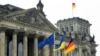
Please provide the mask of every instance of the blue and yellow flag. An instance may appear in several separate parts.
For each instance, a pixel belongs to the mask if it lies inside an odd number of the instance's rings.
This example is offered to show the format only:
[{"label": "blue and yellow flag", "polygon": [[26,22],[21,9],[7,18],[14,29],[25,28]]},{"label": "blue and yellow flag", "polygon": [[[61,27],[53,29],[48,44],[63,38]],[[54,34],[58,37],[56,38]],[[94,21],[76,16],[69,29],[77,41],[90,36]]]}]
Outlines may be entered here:
[{"label": "blue and yellow flag", "polygon": [[46,44],[49,45],[54,45],[54,34],[52,34],[46,39],[45,39],[42,41],[38,43],[38,48],[43,48]]},{"label": "blue and yellow flag", "polygon": [[60,42],[57,47],[56,45],[56,48],[58,48],[53,51],[60,50],[61,50],[65,48],[65,37],[63,35]]}]

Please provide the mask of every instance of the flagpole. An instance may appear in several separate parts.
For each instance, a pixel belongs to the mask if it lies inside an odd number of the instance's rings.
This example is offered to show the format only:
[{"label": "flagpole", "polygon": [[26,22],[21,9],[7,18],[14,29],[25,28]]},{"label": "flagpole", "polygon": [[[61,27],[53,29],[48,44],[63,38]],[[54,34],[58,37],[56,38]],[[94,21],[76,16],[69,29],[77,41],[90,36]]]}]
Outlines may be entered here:
[{"label": "flagpole", "polygon": [[72,19],[73,17],[73,1],[72,3]]},{"label": "flagpole", "polygon": [[74,11],[72,7],[72,17],[74,17]]},{"label": "flagpole", "polygon": [[[63,36],[65,37],[66,36],[66,32],[63,28]],[[63,50],[63,55],[66,56],[66,54],[64,54],[64,51],[65,47]]]},{"label": "flagpole", "polygon": [[[54,44],[53,49],[55,49],[55,31],[54,34]],[[55,56],[55,51],[53,51],[53,56]]]},{"label": "flagpole", "polygon": [[76,6],[74,2],[72,2],[72,17],[74,17],[74,10]]}]

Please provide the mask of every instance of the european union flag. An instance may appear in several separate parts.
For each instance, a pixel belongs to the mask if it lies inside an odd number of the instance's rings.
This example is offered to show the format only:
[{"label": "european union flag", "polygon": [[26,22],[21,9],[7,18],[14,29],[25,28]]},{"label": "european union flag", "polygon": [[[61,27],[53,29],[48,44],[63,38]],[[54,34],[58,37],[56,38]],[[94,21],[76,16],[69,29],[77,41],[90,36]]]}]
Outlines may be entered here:
[{"label": "european union flag", "polygon": [[50,35],[46,40],[46,44],[50,45],[54,45],[54,34]]},{"label": "european union flag", "polygon": [[43,48],[46,44],[51,45],[55,44],[54,43],[54,34],[51,35],[46,39],[38,43],[38,48]]},{"label": "european union flag", "polygon": [[38,48],[40,48],[44,47],[46,43],[45,44],[46,40],[44,40],[38,43]]}]

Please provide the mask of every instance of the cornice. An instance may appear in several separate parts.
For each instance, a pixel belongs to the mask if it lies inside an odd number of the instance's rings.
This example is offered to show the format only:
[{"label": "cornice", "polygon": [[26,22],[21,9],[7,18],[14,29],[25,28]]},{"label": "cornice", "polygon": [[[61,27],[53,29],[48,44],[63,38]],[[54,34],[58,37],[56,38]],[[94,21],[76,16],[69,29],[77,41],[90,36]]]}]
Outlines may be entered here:
[{"label": "cornice", "polygon": [[0,17],[0,21],[7,21],[13,23],[22,25],[28,27],[39,29],[41,30],[53,32],[53,30],[47,29],[42,28],[38,26],[26,23],[25,23],[18,21],[9,19],[5,18],[7,19],[1,18]]}]

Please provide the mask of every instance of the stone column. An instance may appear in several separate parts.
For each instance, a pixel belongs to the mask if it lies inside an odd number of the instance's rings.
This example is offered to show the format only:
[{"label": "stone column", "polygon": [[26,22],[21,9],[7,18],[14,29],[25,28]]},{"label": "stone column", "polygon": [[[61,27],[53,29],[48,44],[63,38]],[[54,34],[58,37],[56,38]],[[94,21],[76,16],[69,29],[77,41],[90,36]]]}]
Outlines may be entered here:
[{"label": "stone column", "polygon": [[62,56],[64,56],[63,50],[61,50]]},{"label": "stone column", "polygon": [[43,56],[43,49],[42,47],[40,54],[41,52],[41,55],[39,56]]},{"label": "stone column", "polygon": [[27,38],[29,38],[27,36],[29,35],[25,34],[23,38],[23,56],[28,56],[28,42]]},{"label": "stone column", "polygon": [[6,56],[9,54],[6,52],[10,52],[8,50],[8,38],[9,37],[5,36],[5,48]]},{"label": "stone column", "polygon": [[60,49],[59,51],[56,52],[58,52],[58,56],[62,56],[61,55]]},{"label": "stone column", "polygon": [[46,44],[43,48],[43,56],[49,56],[49,46],[47,45]]},{"label": "stone column", "polygon": [[6,45],[5,40],[5,30],[4,29],[0,29],[0,56],[6,56],[6,46],[5,43]]},{"label": "stone column", "polygon": [[34,44],[34,48],[33,46],[34,50],[33,56],[38,56],[38,36],[37,34],[34,38],[34,43],[33,41]]},{"label": "stone column", "polygon": [[[43,56],[51,56],[50,53],[50,47],[49,49],[50,45],[45,45],[43,48]],[[45,38],[43,39],[45,39],[49,36],[47,35],[43,37]]]},{"label": "stone column", "polygon": [[12,56],[17,56],[17,31],[14,31],[12,39]]},{"label": "stone column", "polygon": [[43,56],[43,52],[44,54],[43,50],[45,49],[41,48],[39,50],[38,48],[38,53],[39,55],[37,56]]},{"label": "stone column", "polygon": [[38,56],[42,56],[42,50],[40,49],[38,49]]}]

